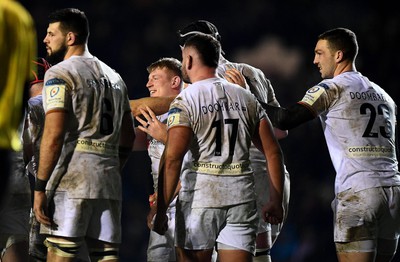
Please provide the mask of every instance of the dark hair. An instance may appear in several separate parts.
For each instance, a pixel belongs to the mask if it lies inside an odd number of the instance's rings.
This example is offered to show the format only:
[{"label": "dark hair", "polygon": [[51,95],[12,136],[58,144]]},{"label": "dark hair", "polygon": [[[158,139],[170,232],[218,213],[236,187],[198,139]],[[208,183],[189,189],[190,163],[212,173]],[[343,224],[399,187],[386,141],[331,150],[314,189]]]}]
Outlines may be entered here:
[{"label": "dark hair", "polygon": [[74,8],[66,8],[64,9],[57,10],[50,14],[48,18],[49,23],[60,22],[60,29],[65,32],[73,32],[76,36],[77,44],[86,44],[89,36],[89,25],[88,20],[84,12]]},{"label": "dark hair", "polygon": [[355,33],[348,29],[344,28],[337,28],[326,31],[318,36],[318,40],[328,40],[329,48],[335,51],[342,50],[344,59],[348,59],[354,61],[358,53],[358,46],[357,39]]},{"label": "dark hair", "polygon": [[191,23],[186,26],[182,29],[177,32],[179,37],[179,42],[183,47],[184,42],[190,37],[196,34],[201,33],[213,36],[215,38],[220,42],[221,40],[221,35],[220,35],[216,26],[210,22],[205,20],[198,20],[196,21]]},{"label": "dark hair", "polygon": [[184,47],[192,47],[196,49],[203,64],[207,66],[216,68],[218,67],[219,59],[221,52],[221,46],[218,40],[213,37],[209,35],[203,34],[197,34],[192,36],[186,40]]},{"label": "dark hair", "polygon": [[174,74],[180,77],[182,77],[182,73],[181,71],[182,65],[180,61],[174,58],[170,58],[168,57],[166,58],[161,58],[158,60],[149,65],[147,68],[148,73],[151,73],[154,69],[159,68],[166,68],[171,71],[175,73]]}]

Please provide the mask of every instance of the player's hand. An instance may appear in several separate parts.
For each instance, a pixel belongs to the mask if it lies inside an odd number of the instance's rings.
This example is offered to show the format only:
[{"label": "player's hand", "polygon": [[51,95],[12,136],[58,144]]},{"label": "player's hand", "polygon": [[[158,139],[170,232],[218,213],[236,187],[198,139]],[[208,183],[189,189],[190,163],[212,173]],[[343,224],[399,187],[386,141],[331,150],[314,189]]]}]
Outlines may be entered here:
[{"label": "player's hand", "polygon": [[225,79],[230,82],[233,83],[237,84],[244,88],[246,88],[246,81],[244,77],[241,73],[240,71],[233,67],[228,69],[225,72]]},{"label": "player's hand", "polygon": [[165,233],[168,229],[168,218],[166,214],[161,214],[157,213],[154,218],[153,224],[152,226],[152,230],[161,235],[164,235]]},{"label": "player's hand", "polygon": [[149,229],[152,230],[153,226],[154,218],[157,211],[157,206],[156,204],[152,206],[151,205],[150,210],[147,216],[147,224]]},{"label": "player's hand", "polygon": [[140,111],[143,116],[145,120],[139,117],[136,117],[136,119],[141,125],[138,126],[139,129],[144,132],[151,136],[153,138],[165,144],[167,136],[167,126],[158,120],[156,116],[152,110],[151,110],[147,105],[145,109],[140,109]]},{"label": "player's hand", "polygon": [[278,224],[282,222],[283,220],[284,215],[284,211],[282,205],[282,203],[277,202],[273,202],[269,201],[263,206],[262,211],[262,216],[264,221],[269,223],[272,224]]},{"label": "player's hand", "polygon": [[47,197],[45,193],[46,192],[38,191],[34,191],[34,201],[33,210],[36,218],[38,222],[45,225],[50,226],[52,225],[52,221],[50,219],[47,215],[48,214],[47,207]]}]

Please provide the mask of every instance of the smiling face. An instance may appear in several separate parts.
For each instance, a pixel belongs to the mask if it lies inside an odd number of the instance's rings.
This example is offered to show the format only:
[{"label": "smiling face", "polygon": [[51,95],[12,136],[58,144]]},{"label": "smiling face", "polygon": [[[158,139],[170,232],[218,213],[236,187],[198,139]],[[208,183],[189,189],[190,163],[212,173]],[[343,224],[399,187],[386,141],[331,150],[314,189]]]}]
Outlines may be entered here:
[{"label": "smiling face", "polygon": [[61,61],[63,61],[65,56],[67,52],[68,47],[66,41],[66,34],[61,31],[60,28],[60,22],[56,22],[54,23],[50,23],[48,27],[46,36],[43,41],[45,43],[46,47],[47,55],[46,60],[50,62],[49,63],[54,65],[55,64]]},{"label": "smiling face", "polygon": [[[157,67],[150,72],[146,86],[149,90],[151,97],[160,97],[171,96],[176,95],[179,91],[180,86],[179,85],[180,81],[179,76],[174,75],[172,71],[165,67],[161,68]],[[178,86],[177,83],[178,79],[179,81]]]},{"label": "smiling face", "polygon": [[337,64],[335,59],[336,55],[329,47],[329,44],[327,40],[319,40],[316,45],[315,50],[315,54],[313,63],[317,66],[323,79],[332,78],[334,75]]}]

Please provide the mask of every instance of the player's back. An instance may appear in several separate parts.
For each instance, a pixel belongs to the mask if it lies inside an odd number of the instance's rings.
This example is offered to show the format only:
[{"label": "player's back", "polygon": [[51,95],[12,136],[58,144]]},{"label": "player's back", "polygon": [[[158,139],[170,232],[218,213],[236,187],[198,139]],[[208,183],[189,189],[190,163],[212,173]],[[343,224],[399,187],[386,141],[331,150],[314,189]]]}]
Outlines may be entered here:
[{"label": "player's back", "polygon": [[[242,163],[248,160],[248,151],[255,128],[260,119],[260,115],[257,111],[257,104],[254,96],[247,91],[229,83],[225,80],[215,78],[195,83],[195,85],[190,87],[184,95],[194,106],[192,127],[197,139],[198,145],[198,154],[194,156],[196,161],[200,162],[202,161],[224,163],[228,164],[235,163]],[[228,170],[221,170],[221,175]]]},{"label": "player's back", "polygon": [[[176,125],[187,125],[193,130],[194,138],[191,144],[188,159],[185,163],[182,179],[182,192],[195,190],[194,205],[212,205],[221,206],[253,200],[254,196],[252,189],[253,185],[253,173],[250,167],[249,150],[252,138],[259,121],[264,117],[263,111],[253,95],[248,91],[223,79],[217,78],[212,78],[194,83],[186,88],[171,105],[169,116],[169,127]],[[197,173],[195,184],[190,184],[190,174]],[[184,115],[179,111],[187,111]],[[208,186],[212,184],[213,190]],[[217,197],[214,192],[219,192]],[[232,193],[236,194],[229,198]],[[215,194],[210,194],[211,190]]]},{"label": "player's back", "polygon": [[126,85],[116,72],[95,57],[90,58],[75,56],[52,67],[46,72],[45,83],[45,92],[44,103],[46,112],[53,110],[63,110],[67,112],[68,121],[63,151],[51,179],[56,180],[63,176],[58,188],[60,190],[73,189],[68,191],[71,197],[94,198],[102,197],[120,199],[120,182],[118,177],[120,172],[118,152],[121,124],[124,113],[130,111]]},{"label": "player's back", "polygon": [[[390,185],[395,181],[400,184],[400,179],[398,175],[395,142],[396,105],[390,96],[381,88],[357,72],[345,72],[332,79],[324,80],[314,89],[316,93],[324,91],[327,95],[326,102],[316,103],[315,108],[322,108],[322,104],[328,104],[330,108],[321,114],[322,124],[334,167],[337,173],[337,191],[342,191],[351,187],[358,190],[376,186]],[[361,176],[363,183],[359,183]]]},{"label": "player's back", "polygon": [[[219,62],[217,72],[220,77],[224,77],[226,70],[233,68],[237,69],[245,78],[247,84],[246,89],[250,91],[258,100],[273,106],[279,106],[280,104],[276,98],[274,90],[270,81],[265,76],[263,72],[259,69],[248,64],[242,63],[237,63],[231,62],[221,56]],[[266,162],[266,159],[262,152],[259,150],[252,144],[250,149],[250,153],[251,163],[253,170],[257,170],[255,174],[258,178],[261,182],[265,177],[265,173],[268,172],[265,162]]]}]

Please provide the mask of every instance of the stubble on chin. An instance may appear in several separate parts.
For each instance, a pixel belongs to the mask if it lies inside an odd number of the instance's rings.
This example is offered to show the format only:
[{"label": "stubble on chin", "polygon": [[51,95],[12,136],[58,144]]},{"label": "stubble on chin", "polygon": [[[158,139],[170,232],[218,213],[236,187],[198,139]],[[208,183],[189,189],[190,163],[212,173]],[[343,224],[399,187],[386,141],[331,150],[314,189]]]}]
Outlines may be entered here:
[{"label": "stubble on chin", "polygon": [[46,60],[52,65],[54,65],[64,60],[64,58],[67,52],[67,48],[68,47],[64,46],[57,50],[54,50],[51,52],[48,51],[47,53]]}]

